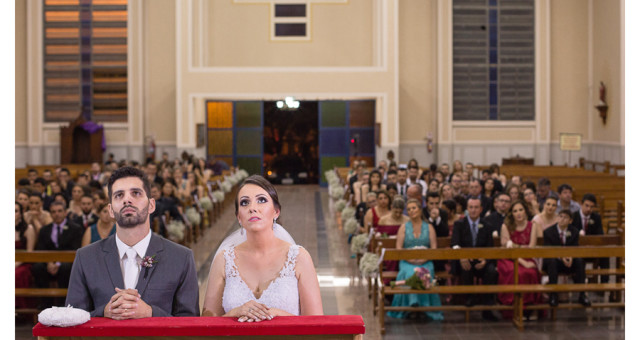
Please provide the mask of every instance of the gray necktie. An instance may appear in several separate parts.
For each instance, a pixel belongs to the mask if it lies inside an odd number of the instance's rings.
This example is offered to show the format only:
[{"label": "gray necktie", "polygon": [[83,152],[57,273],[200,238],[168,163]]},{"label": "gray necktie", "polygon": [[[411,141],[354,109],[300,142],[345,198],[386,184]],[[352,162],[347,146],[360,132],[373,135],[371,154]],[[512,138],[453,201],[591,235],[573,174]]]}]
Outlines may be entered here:
[{"label": "gray necktie", "polygon": [[474,222],[472,222],[472,231],[473,245],[475,248],[477,237],[477,230],[476,223]]}]

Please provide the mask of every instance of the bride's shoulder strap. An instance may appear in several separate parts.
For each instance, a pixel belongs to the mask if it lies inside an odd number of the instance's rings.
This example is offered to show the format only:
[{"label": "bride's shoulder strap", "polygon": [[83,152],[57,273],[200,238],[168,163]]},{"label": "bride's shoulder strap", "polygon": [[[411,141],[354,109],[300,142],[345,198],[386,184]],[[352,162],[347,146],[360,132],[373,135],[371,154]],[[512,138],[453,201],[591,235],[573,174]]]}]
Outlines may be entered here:
[{"label": "bride's shoulder strap", "polygon": [[229,245],[228,247],[222,250],[224,256],[225,262],[225,272],[226,276],[237,276],[237,269],[235,263],[235,250],[233,245]]},{"label": "bride's shoulder strap", "polygon": [[295,275],[295,271],[296,261],[301,247],[300,245],[292,244],[289,248],[287,256],[287,261],[283,269],[283,276],[286,276]]}]

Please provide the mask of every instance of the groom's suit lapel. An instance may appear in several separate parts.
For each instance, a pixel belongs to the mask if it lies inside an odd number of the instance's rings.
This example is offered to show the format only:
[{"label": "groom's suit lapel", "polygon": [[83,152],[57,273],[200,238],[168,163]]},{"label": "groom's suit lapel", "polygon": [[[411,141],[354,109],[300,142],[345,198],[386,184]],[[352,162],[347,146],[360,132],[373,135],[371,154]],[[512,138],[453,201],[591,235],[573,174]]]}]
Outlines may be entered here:
[{"label": "groom's suit lapel", "polygon": [[[112,235],[104,242],[102,250],[105,252],[104,261],[110,277],[113,286],[124,290],[124,282],[121,269],[119,253],[116,244],[115,235]],[[113,293],[115,294],[115,290]]]},{"label": "groom's suit lapel", "polygon": [[151,268],[145,267],[141,267],[141,269],[136,287],[139,293],[142,297],[148,285],[152,277],[152,276],[158,265],[162,265],[162,258],[163,244],[162,239],[158,236],[156,234],[152,233],[149,245],[146,252],[145,256],[152,256],[156,255],[154,259],[159,262],[153,264]]}]

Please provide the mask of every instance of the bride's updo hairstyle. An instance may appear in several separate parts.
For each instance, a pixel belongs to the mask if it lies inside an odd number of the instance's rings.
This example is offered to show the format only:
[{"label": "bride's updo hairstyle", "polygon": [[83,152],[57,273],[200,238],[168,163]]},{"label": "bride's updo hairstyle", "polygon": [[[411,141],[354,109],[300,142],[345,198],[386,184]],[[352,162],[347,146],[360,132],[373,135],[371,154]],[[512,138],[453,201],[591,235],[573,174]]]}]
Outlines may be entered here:
[{"label": "bride's updo hairstyle", "polygon": [[258,186],[267,192],[271,198],[275,209],[278,211],[281,211],[281,207],[279,201],[277,193],[273,185],[267,180],[263,177],[259,175],[252,175],[244,180],[240,185],[238,189],[238,193],[235,200],[235,211],[236,217],[238,214],[238,209],[239,205],[238,198],[240,191],[244,186],[248,184],[252,184]]}]

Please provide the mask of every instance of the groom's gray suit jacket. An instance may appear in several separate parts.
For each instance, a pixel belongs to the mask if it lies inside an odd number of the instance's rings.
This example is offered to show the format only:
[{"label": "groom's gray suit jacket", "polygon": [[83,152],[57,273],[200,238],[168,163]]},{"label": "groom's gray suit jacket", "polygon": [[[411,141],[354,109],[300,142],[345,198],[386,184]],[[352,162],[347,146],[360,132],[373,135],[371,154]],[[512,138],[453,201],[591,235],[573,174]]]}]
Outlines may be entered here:
[{"label": "groom's gray suit jacket", "polygon": [[[154,256],[156,261],[150,269],[142,266],[136,287],[143,301],[152,307],[152,316],[156,317],[171,316],[199,316],[199,291],[193,254],[191,250],[152,233],[146,256]],[[116,292],[115,287],[124,289],[124,284],[118,250],[116,245],[115,234],[107,238],[84,247],[78,250],[72,268],[69,286],[65,304],[88,311],[92,317],[103,317],[105,306]]]}]

